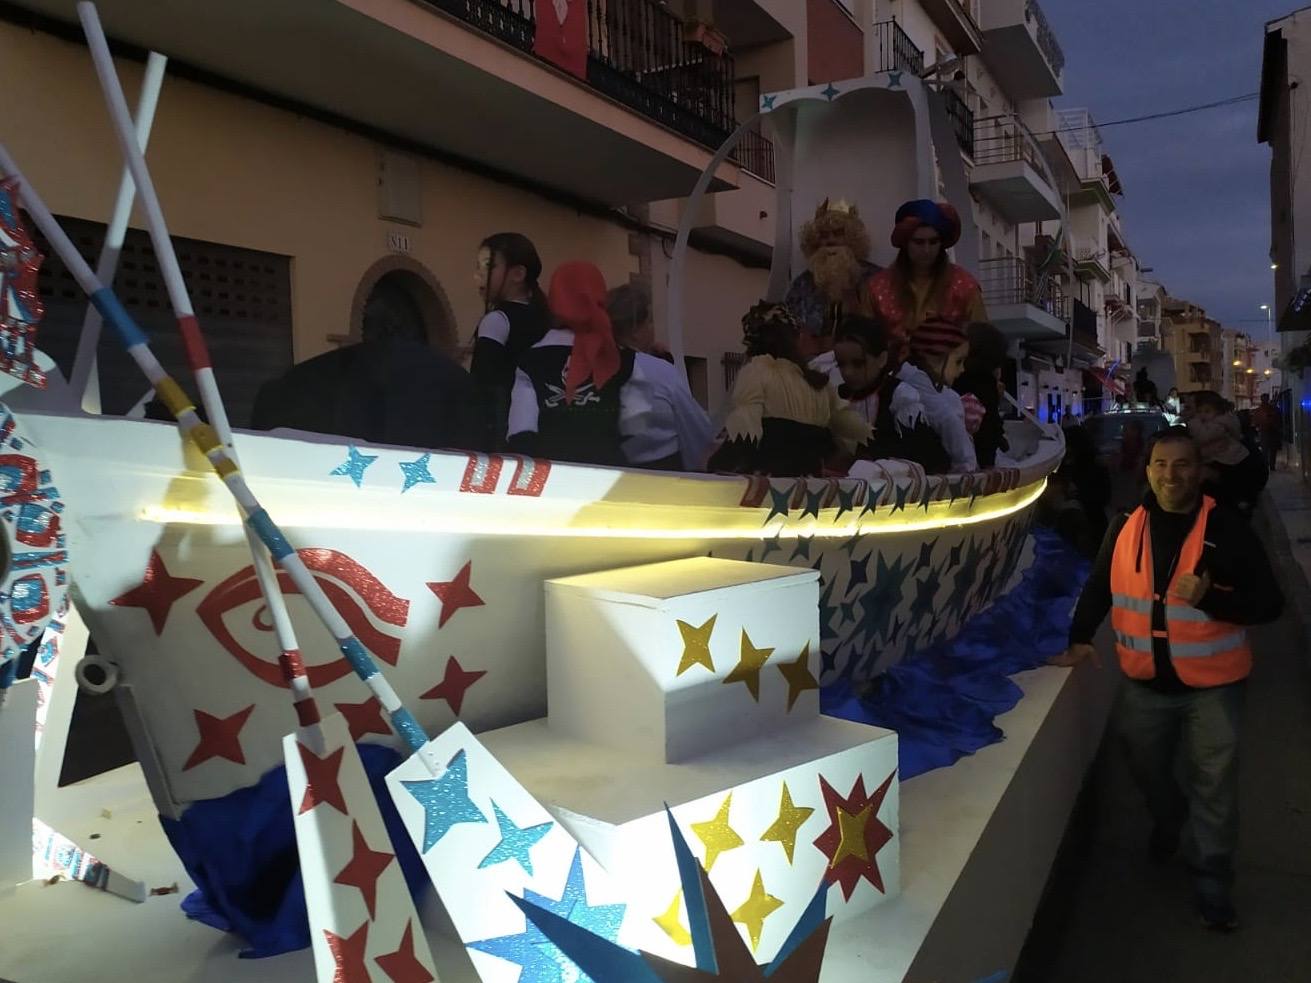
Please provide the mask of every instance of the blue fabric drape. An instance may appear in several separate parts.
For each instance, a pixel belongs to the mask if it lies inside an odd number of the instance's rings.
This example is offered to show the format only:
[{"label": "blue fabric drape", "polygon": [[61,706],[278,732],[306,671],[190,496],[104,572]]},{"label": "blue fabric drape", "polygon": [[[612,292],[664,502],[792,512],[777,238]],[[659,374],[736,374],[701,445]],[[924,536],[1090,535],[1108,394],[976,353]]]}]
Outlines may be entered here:
[{"label": "blue fabric drape", "polygon": [[1034,526],[1035,559],[1014,589],[974,618],[954,638],[913,654],[875,680],[872,692],[857,696],[846,678],[824,687],[821,696],[822,711],[829,715],[898,731],[901,781],[948,764],[1004,738],[993,718],[1016,706],[1023,694],[1008,676],[1040,666],[1067,646],[1072,609],[1089,571],[1089,562],[1053,531]]},{"label": "blue fabric drape", "polygon": [[[240,954],[244,958],[259,958],[308,947],[310,937],[285,768],[279,767],[267,772],[256,785],[237,790],[224,797],[192,803],[177,821],[161,817],[162,827],[198,889],[183,899],[182,907],[187,916],[218,929],[237,933],[249,946]],[[428,882],[426,873],[385,786],[385,775],[401,761],[399,753],[380,745],[358,744],[358,750],[411,893],[417,897]]]}]

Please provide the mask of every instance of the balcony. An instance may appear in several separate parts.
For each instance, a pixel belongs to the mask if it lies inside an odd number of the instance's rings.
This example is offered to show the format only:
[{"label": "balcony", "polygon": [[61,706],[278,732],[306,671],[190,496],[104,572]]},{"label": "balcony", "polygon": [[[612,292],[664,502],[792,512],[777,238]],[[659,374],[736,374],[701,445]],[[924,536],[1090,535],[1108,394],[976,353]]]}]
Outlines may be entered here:
[{"label": "balcony", "polygon": [[984,39],[980,28],[959,0],[920,0],[920,6],[955,53],[960,56],[978,54],[983,48]]},{"label": "balcony", "polygon": [[968,157],[974,157],[974,113],[960,96],[952,88],[944,87],[940,91],[946,107],[946,111],[961,150]]},{"label": "balcony", "polygon": [[1099,355],[1104,351],[1100,346],[1098,334],[1097,316],[1095,311],[1075,298],[1072,302],[1072,308],[1070,326],[1070,336],[1074,344],[1083,348],[1087,351]]},{"label": "balcony", "polygon": [[1042,340],[1060,339],[1066,336],[1069,306],[1059,281],[1053,277],[1040,278],[1023,259],[1008,257],[981,261],[979,278],[990,321],[1009,337]]},{"label": "balcony", "polygon": [[922,76],[924,72],[924,55],[896,21],[881,21],[872,24],[874,58],[874,65],[866,70],[870,73],[897,71]]},{"label": "balcony", "polygon": [[970,174],[970,185],[1010,223],[1037,222],[1059,219],[1063,211],[1060,196],[1052,184],[1043,154],[1035,138],[1021,120],[1014,116],[995,116],[975,120],[973,135],[973,157],[975,165]]},{"label": "balcony", "polygon": [[[99,0],[100,14],[111,39],[138,48],[168,52],[179,71],[251,91],[291,111],[425,151],[482,173],[607,206],[685,196],[734,123],[734,61],[684,36],[682,23],[656,0],[616,0],[587,4],[588,55],[585,81],[531,54],[535,29],[533,0],[192,0],[147,5],[136,0]],[[73,5],[63,0],[23,0],[23,5],[54,20],[75,25]],[[726,163],[711,190],[729,190],[737,184],[738,168]]]},{"label": "balcony", "polygon": [[1112,276],[1108,251],[1094,243],[1077,243],[1074,249],[1074,267],[1076,275],[1084,277],[1094,277],[1104,283],[1109,283]]},{"label": "balcony", "polygon": [[1017,99],[1046,98],[1062,95],[1063,90],[1063,71],[1065,56],[1037,0],[988,0],[982,6],[983,55],[989,66],[1009,95]]}]

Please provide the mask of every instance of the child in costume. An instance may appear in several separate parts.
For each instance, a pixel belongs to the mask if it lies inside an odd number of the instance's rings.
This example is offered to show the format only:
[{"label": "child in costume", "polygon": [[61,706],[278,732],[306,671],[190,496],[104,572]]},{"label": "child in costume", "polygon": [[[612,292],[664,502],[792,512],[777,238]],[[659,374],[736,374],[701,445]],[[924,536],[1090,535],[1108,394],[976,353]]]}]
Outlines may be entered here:
[{"label": "child in costume", "polygon": [[963,370],[970,346],[964,328],[960,323],[933,318],[920,325],[910,340],[910,359],[899,369],[899,378],[914,387],[919,393],[929,424],[941,439],[945,452],[941,460],[924,463],[927,473],[963,473],[979,470],[974,445],[966,426],[965,411],[960,396],[950,387]]},{"label": "child in costume", "polygon": [[484,449],[496,451],[503,448],[511,392],[519,358],[546,333],[551,321],[547,300],[538,283],[542,270],[542,263],[532,242],[519,233],[498,233],[485,239],[479,246],[475,281],[486,310],[475,331],[470,371],[479,392],[485,430]]},{"label": "child in costume", "polygon": [[973,437],[978,464],[982,468],[990,468],[995,465],[998,452],[1010,450],[1000,409],[1003,389],[1002,374],[1007,355],[1007,344],[1004,336],[995,326],[987,322],[973,322],[967,328],[969,351],[963,371],[953,384],[953,388],[960,394],[965,411],[967,430]]},{"label": "child in costume", "polygon": [[511,397],[507,432],[510,449],[517,453],[576,463],[621,466],[626,462],[622,449],[621,419],[630,396],[625,390],[633,373],[634,353],[617,345],[606,308],[607,289],[601,271],[590,263],[574,261],[562,264],[552,276],[547,303],[555,325],[520,356]]},{"label": "child in costume", "polygon": [[840,399],[825,374],[807,366],[800,355],[799,321],[784,305],[762,301],[751,308],[742,319],[745,349],[751,360],[740,370],[730,399],[731,409],[725,421],[726,440],[711,460],[711,470],[791,476],[822,474],[825,460],[837,451],[851,456],[870,436],[870,425]]}]

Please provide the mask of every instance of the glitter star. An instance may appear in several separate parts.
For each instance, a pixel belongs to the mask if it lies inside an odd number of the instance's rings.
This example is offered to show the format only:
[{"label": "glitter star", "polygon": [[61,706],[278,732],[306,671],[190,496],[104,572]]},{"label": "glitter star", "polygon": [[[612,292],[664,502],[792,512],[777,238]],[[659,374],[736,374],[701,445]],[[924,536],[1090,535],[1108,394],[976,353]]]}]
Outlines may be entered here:
[{"label": "glitter star", "polygon": [[370,921],[376,919],[377,880],[396,858],[392,853],[370,849],[357,822],[352,821],[352,837],[353,849],[352,858],[335,877],[333,883],[358,888],[364,900]]},{"label": "glitter star", "polygon": [[714,615],[698,627],[680,620],[676,622],[682,638],[683,651],[675,676],[680,676],[694,665],[700,665],[713,672],[715,671],[709,647],[710,637],[718,615]]},{"label": "glitter star", "polygon": [[782,901],[766,892],[763,883],[762,873],[758,870],[755,876],[749,897],[730,915],[733,921],[743,925],[747,929],[753,953],[758,947],[765,919],[783,905]]},{"label": "glitter star", "polygon": [[752,643],[745,629],[743,629],[740,645],[740,660],[727,677],[723,681],[724,685],[739,682],[744,682],[755,701],[759,702],[759,690],[760,672],[773,652],[773,648],[756,648]]},{"label": "glitter star", "polygon": [[691,824],[691,829],[705,847],[706,853],[705,870],[709,872],[720,855],[744,845],[744,840],[732,828],[729,823],[732,795],[731,791],[726,797],[712,820]]},{"label": "glitter star", "polygon": [[789,863],[793,864],[796,839],[800,829],[815,811],[813,807],[799,807],[795,805],[786,782],[783,782],[779,812],[774,822],[761,836],[761,841],[778,842],[782,847]]},{"label": "glitter star", "polygon": [[806,691],[818,689],[818,682],[809,668],[809,643],[807,642],[796,661],[777,664],[777,667],[787,682],[788,686],[788,694],[787,711],[790,712],[798,698]]},{"label": "glitter star", "polygon": [[842,798],[821,775],[820,784],[830,825],[814,844],[830,860],[824,878],[840,885],[845,899],[849,901],[859,881],[864,877],[880,892],[886,892],[876,855],[893,837],[893,832],[876,817],[895,776],[895,770],[871,795],[865,795],[863,775],[858,777],[849,795]]},{"label": "glitter star", "polygon": [[425,453],[413,462],[398,462],[404,476],[403,493],[415,486],[424,483],[436,483],[429,470],[429,464],[431,457],[430,453]]},{"label": "glitter star", "polygon": [[330,476],[349,476],[357,487],[361,487],[365,471],[378,459],[378,455],[364,455],[353,446],[349,446],[347,460],[331,471]]},{"label": "glitter star", "polygon": [[471,569],[471,561],[467,561],[453,580],[445,582],[430,582],[425,585],[441,600],[442,609],[439,621],[439,629],[445,625],[455,613],[465,608],[481,606],[486,602],[470,587]]},{"label": "glitter star", "polygon": [[435,983],[436,978],[416,956],[413,923],[407,919],[406,926],[399,947],[394,952],[376,957],[375,961],[387,975],[392,983]]},{"label": "glitter star", "polygon": [[790,509],[791,489],[775,489],[771,483],[769,493],[771,501],[770,511],[765,521],[765,525],[776,516],[788,517]]},{"label": "glitter star", "polygon": [[230,716],[219,718],[198,709],[192,710],[199,733],[199,742],[181,769],[186,771],[213,758],[221,758],[242,765],[246,763],[240,743],[240,732],[256,706],[252,704]]},{"label": "glitter star", "polygon": [[493,800],[492,805],[501,836],[500,842],[479,862],[478,868],[482,869],[503,862],[511,860],[517,861],[527,875],[532,876],[533,872],[530,851],[552,828],[553,823],[549,822],[529,827],[518,827]]},{"label": "glitter star", "polygon": [[174,577],[169,574],[162,559],[157,552],[152,550],[144,576],[140,585],[110,601],[112,605],[130,608],[141,608],[147,612],[156,636],[162,635],[172,604],[204,583],[199,579]]},{"label": "glitter star", "polygon": [[370,983],[371,977],[365,962],[369,924],[366,920],[350,937],[342,937],[328,930],[323,931],[333,959],[335,968],[333,983]]},{"label": "glitter star", "polygon": [[320,758],[303,744],[298,741],[297,746],[306,775],[306,788],[297,813],[299,815],[311,810],[320,804],[330,805],[344,815],[349,815],[339,783],[339,772],[345,749],[340,747],[324,758]]},{"label": "glitter star", "polygon": [[381,705],[376,696],[359,703],[336,703],[335,707],[347,721],[352,740],[357,741],[367,734],[391,735],[391,731],[383,715]]},{"label": "glitter star", "polygon": [[454,656],[449,656],[443,678],[436,686],[421,694],[420,699],[445,699],[454,715],[458,717],[461,712],[463,700],[469,688],[477,681],[487,674],[486,670],[466,671]]},{"label": "glitter star", "polygon": [[444,837],[454,825],[465,823],[485,824],[489,821],[468,797],[467,757],[462,749],[456,755],[443,775],[439,778],[400,782],[425,810],[424,844],[421,852],[425,853]]},{"label": "glitter star", "polygon": [[682,892],[681,887],[676,893],[670,905],[662,915],[656,917],[652,920],[666,933],[675,944],[683,947],[690,946],[692,942],[690,931],[683,926],[682,911]]}]

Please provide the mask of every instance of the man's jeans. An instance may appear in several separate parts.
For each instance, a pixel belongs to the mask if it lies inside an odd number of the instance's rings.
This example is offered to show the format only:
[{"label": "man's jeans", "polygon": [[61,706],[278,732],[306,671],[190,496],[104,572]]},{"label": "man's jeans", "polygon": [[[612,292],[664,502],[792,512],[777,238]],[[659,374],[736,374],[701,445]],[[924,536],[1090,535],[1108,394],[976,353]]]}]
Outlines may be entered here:
[{"label": "man's jeans", "polygon": [[1227,885],[1232,881],[1238,830],[1237,771],[1238,729],[1246,687],[1245,682],[1178,693],[1161,693],[1133,680],[1125,680],[1118,703],[1116,729],[1125,747],[1133,776],[1146,797],[1148,809],[1158,829],[1167,834],[1179,832],[1188,820],[1183,844],[1184,856],[1197,879]]}]

